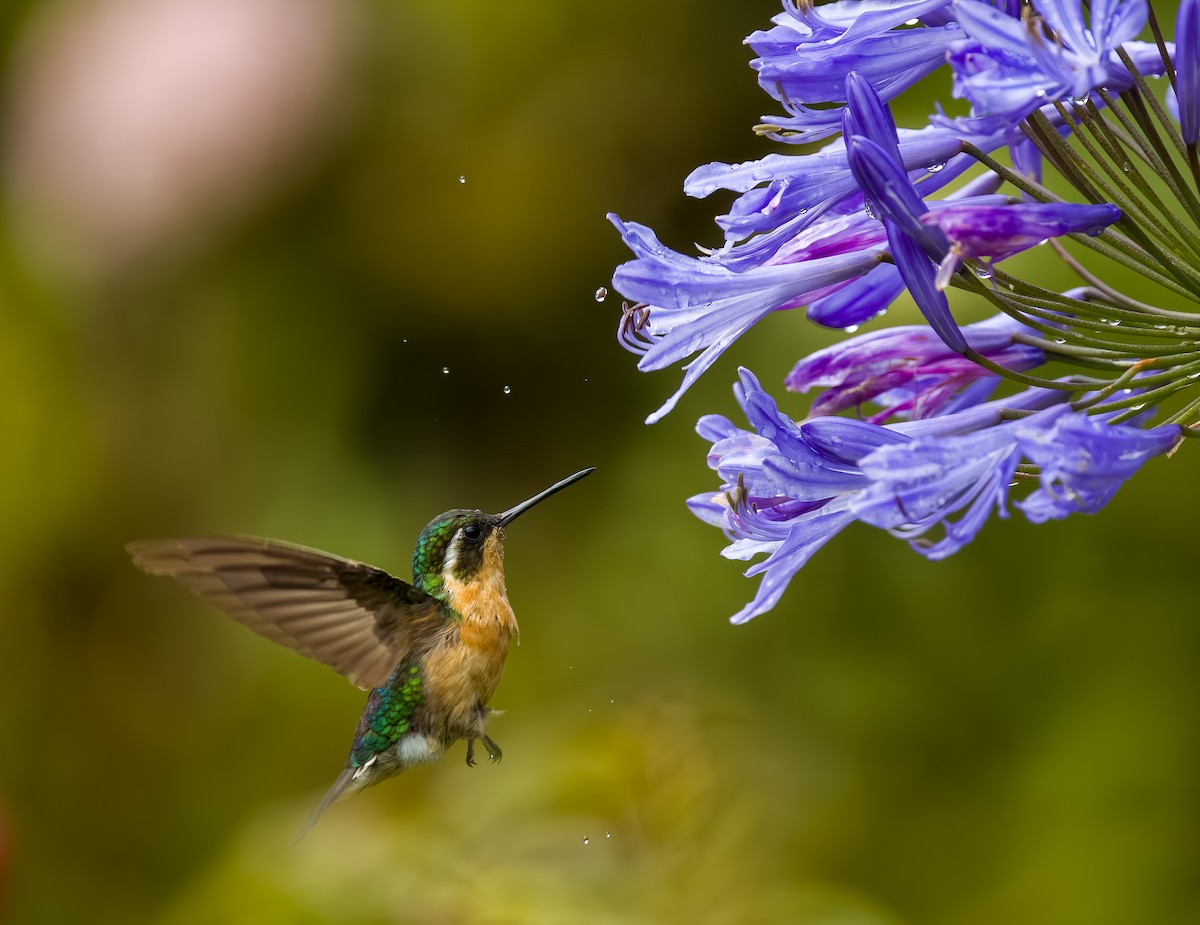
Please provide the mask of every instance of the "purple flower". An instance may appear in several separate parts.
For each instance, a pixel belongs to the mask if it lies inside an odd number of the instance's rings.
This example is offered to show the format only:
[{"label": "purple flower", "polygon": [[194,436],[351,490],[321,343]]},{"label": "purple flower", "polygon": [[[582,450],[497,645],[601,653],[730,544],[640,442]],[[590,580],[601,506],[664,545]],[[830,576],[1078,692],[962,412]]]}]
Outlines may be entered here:
[{"label": "purple flower", "polygon": [[[767,555],[745,573],[765,576],[753,601],[731,619],[738,624],[774,607],[792,577],[825,543],[856,519],[883,528],[903,538],[929,558],[948,556],[973,538],[994,509],[1004,516],[1008,487],[1021,454],[1016,422],[1001,421],[1001,408],[1038,408],[1063,400],[1063,394],[1039,389],[1010,400],[915,424],[882,426],[840,417],[821,417],[798,423],[782,413],[751,372],[743,369],[734,392],[753,430],[744,430],[716,414],[702,418],[696,430],[713,444],[707,460],[724,482],[718,492],[689,498],[689,507],[698,518],[722,528],[732,541],[722,555],[741,560]],[[928,540],[925,535],[937,527],[944,533],[939,541]]]},{"label": "purple flower", "polygon": [[1028,518],[1036,523],[1065,517],[1072,513],[1095,513],[1107,504],[1119,487],[1151,457],[1167,452],[1180,441],[1182,432],[1178,425],[1165,425],[1146,430],[1136,426],[1108,424],[1094,417],[1069,412],[1064,408],[1054,408],[1022,421],[1015,430],[1024,456],[1041,469],[1041,487],[1019,505]]},{"label": "purple flower", "polygon": [[[722,553],[733,560],[767,556],[746,570],[747,576],[764,575],[755,598],[731,619],[738,624],[769,610],[778,602],[792,576],[829,540],[856,520],[888,531],[931,560],[949,556],[974,539],[992,514],[1008,517],[1007,506],[1017,467],[1025,462],[1041,468],[1041,486],[1017,505],[1032,523],[1077,512],[1096,513],[1148,458],[1169,451],[1182,437],[1177,424],[1150,429],[1111,424],[1064,406],[1065,393],[1039,388],[996,402],[918,422],[885,426],[839,417],[818,417],[797,423],[781,412],[750,371],[743,369],[734,392],[753,430],[745,430],[716,414],[702,418],[696,430],[713,444],[707,460],[723,481],[720,491],[689,498],[689,507],[700,519],[723,529],[732,542]],[[1005,413],[1022,410],[1034,412],[1023,418],[1005,419]]]},{"label": "purple flower", "polygon": [[867,274],[840,287],[828,295],[817,297],[810,302],[806,314],[809,320],[827,327],[854,330],[857,326],[882,314],[905,289],[904,281],[895,266],[884,264],[870,270]]},{"label": "purple flower", "polygon": [[[768,558],[748,568],[746,575],[765,575],[754,600],[731,619],[738,624],[774,607],[794,573],[822,546],[856,518],[848,508],[853,495],[866,487],[866,479],[846,457],[847,453],[839,441],[814,439],[814,426],[797,424],[781,414],[750,371],[742,370],[735,393],[754,431],[741,430],[723,417],[711,415],[701,419],[697,429],[703,437],[714,441],[708,462],[724,480],[721,492],[689,498],[688,506],[700,519],[722,528],[733,542],[722,553],[728,558],[745,560],[764,553]],[[884,429],[862,425],[865,444],[859,451],[899,438]],[[853,429],[858,422],[835,419],[836,426]]]},{"label": "purple flower", "polygon": [[881,245],[818,257],[798,263],[762,267],[738,274],[712,261],[684,257],[664,247],[648,228],[609,216],[637,257],[619,267],[614,276],[614,287],[641,306],[626,314],[621,321],[622,336],[627,346],[642,353],[639,369],[661,369],[699,353],[687,366],[681,387],[646,421],[652,424],[672,409],[684,391],[743,333],[775,309],[801,301],[809,294],[864,273],[877,263]]},{"label": "purple flower", "polygon": [[787,121],[789,129],[800,136],[795,140],[813,141],[839,130],[840,116],[826,108],[812,108],[804,104],[839,100],[848,74],[854,71],[867,77],[887,101],[943,65],[949,45],[962,37],[955,24],[911,27],[912,23],[950,6],[947,0],[919,0],[905,3],[834,3],[818,8],[789,4],[785,13],[774,18],[775,28],[750,35],[745,42],[760,56],[751,62],[765,91],[786,107],[793,117]]},{"label": "purple flower", "polygon": [[[691,196],[703,199],[717,190],[742,192],[728,213],[717,217],[717,223],[732,241],[742,240],[753,234],[772,231],[787,225],[793,234],[821,218],[829,209],[858,192],[856,181],[850,170],[844,143],[839,139],[813,154],[795,156],[769,155],[761,160],[734,165],[715,162],[696,169],[685,179],[684,192]],[[945,127],[929,127],[920,131],[906,131],[899,134],[900,158],[907,169],[923,174],[930,165],[939,168],[932,176],[937,179],[926,192],[933,192],[954,177],[954,171],[942,176],[942,167],[962,151],[962,134]]]},{"label": "purple flower", "polygon": [[[916,420],[963,408],[986,398],[1000,381],[998,376],[951,350],[926,326],[903,326],[863,334],[816,352],[798,362],[784,382],[789,390],[804,393],[818,387],[826,390],[813,401],[809,414],[814,416],[834,414],[875,401],[885,409],[868,420],[878,423],[900,414]],[[966,341],[975,351],[1012,370],[1032,370],[1044,362],[1044,352],[1037,347],[1015,342],[1014,335],[1033,333],[1011,318],[1002,315],[961,328]],[[966,400],[951,406],[956,396]]]},{"label": "purple flower", "polygon": [[940,210],[921,215],[918,220],[924,225],[941,229],[952,243],[947,256],[941,262],[937,276],[938,288],[944,289],[963,260],[983,258],[1003,260],[1053,237],[1076,233],[1096,236],[1121,218],[1121,210],[1111,204],[1089,205],[1066,203],[1027,203],[1016,202],[1003,205],[965,203],[948,205]]},{"label": "purple flower", "polygon": [[[749,427],[709,414],[698,423],[721,488],[688,501],[696,516],[726,531],[726,557],[755,561],[746,573],[763,577],[754,599],[733,618],[739,623],[776,606],[792,576],[830,539],[856,520],[888,531],[931,560],[950,555],[972,540],[991,516],[1007,517],[1011,499],[1032,523],[1101,509],[1146,460],[1175,448],[1189,428],[1200,427],[1200,274],[1196,259],[1200,113],[1200,0],[1183,0],[1173,45],[1137,41],[1149,10],[1145,0],[901,0],[840,0],[821,6],[787,0],[770,29],[749,36],[760,84],[788,113],[756,131],[789,144],[835,137],[818,150],[698,168],[684,182],[687,195],[737,194],[727,212],[716,219],[724,244],[690,258],[668,250],[643,226],[613,220],[635,256],[614,275],[615,288],[635,303],[623,313],[619,337],[646,371],[686,362],[683,385],[649,420],[665,415],[686,388],[747,330],[776,311],[804,307],[809,320],[855,333],[907,290],[927,322],[853,336],[799,360],[785,380],[789,390],[814,394],[806,418],[794,419],[743,369],[735,391]],[[949,117],[939,106],[920,127],[897,127],[888,103],[945,63],[970,112]],[[1080,283],[1061,291],[991,266],[1051,239],[1069,236],[1092,254],[1052,248]],[[1143,75],[1170,74],[1166,107],[1177,113],[1187,150],[1131,68]],[[1152,283],[1127,296],[1104,277],[1108,258]],[[993,318],[960,326],[960,305],[992,306]]]},{"label": "purple flower", "polygon": [[[972,540],[993,512],[1005,518],[1008,490],[1021,455],[1011,423],[960,436],[930,436],[879,448],[861,461],[862,470],[872,483],[850,507],[859,519],[903,539],[929,559],[939,559],[951,555]],[[930,531],[940,531],[940,538],[929,539]]]},{"label": "purple flower", "polygon": [[865,194],[883,214],[890,249],[902,279],[931,327],[954,352],[965,353],[966,344],[950,310],[946,297],[936,285],[936,272],[930,256],[941,261],[949,251],[949,245],[941,231],[921,224],[919,218],[928,210],[901,166],[892,158],[884,147],[864,136],[855,135],[848,141],[852,168]]},{"label": "purple flower", "polygon": [[1111,204],[1089,205],[1066,203],[1015,203],[1000,205],[951,204],[935,212],[930,212],[920,216],[921,224],[939,227],[958,249],[960,256],[967,259],[985,257],[1002,260],[1053,237],[1075,233],[1095,236],[1121,218],[1121,211]]},{"label": "purple flower", "polygon": [[[905,288],[903,277],[895,266],[886,264],[877,267],[862,277],[837,287],[831,294],[813,298],[806,312],[808,319],[824,326],[842,329],[851,329],[882,314]],[[952,192],[945,201],[928,203],[933,211],[953,207],[957,204],[972,203],[980,206],[1005,202],[1007,198],[993,195],[998,179],[995,175],[988,174]],[[827,228],[833,223],[825,222],[819,227]],[[777,255],[777,259],[786,252],[782,248]]]},{"label": "purple flower", "polygon": [[1176,23],[1177,104],[1182,138],[1187,145],[1194,146],[1200,133],[1200,3],[1195,0],[1182,0],[1179,7]]},{"label": "purple flower", "polygon": [[[1093,4],[1090,24],[1085,23],[1080,3],[1067,0],[1045,0],[1037,5],[1035,17],[1010,15],[981,0],[955,0],[955,12],[965,36],[952,50],[949,59],[955,78],[955,95],[968,99],[977,115],[1000,115],[1017,122],[1052,99],[1082,99],[1100,86],[1119,91],[1132,86],[1133,80],[1115,52],[1123,45],[1142,74],[1161,73],[1164,65],[1154,44],[1132,42],[1146,22],[1146,0],[1114,0]],[[1048,39],[1042,28],[1048,29],[1054,38]]]}]

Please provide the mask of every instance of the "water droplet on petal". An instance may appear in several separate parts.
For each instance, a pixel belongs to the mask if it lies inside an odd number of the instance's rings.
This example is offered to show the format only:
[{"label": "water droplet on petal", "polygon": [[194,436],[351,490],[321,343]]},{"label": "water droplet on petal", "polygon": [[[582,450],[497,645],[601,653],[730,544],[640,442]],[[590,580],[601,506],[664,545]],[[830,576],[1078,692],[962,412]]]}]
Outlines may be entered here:
[{"label": "water droplet on petal", "polygon": [[930,173],[937,173],[941,171],[945,166],[945,162],[936,163],[927,165],[926,170]]},{"label": "water droplet on petal", "polygon": [[859,328],[859,325],[851,325],[844,328],[843,327],[843,331],[848,334],[852,334],[856,333]]},{"label": "water droplet on petal", "polygon": [[595,301],[599,303],[604,301],[607,297],[608,291],[606,287],[601,286],[595,290]]}]

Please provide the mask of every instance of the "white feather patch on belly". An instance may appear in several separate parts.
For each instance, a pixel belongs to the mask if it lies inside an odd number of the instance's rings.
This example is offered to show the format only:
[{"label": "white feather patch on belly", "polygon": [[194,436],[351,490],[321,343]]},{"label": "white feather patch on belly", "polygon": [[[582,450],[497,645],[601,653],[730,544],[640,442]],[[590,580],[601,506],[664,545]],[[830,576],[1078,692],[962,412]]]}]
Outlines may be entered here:
[{"label": "white feather patch on belly", "polygon": [[409,765],[434,761],[440,757],[441,749],[440,744],[433,741],[420,733],[411,733],[402,737],[395,746],[396,755],[405,766]]}]

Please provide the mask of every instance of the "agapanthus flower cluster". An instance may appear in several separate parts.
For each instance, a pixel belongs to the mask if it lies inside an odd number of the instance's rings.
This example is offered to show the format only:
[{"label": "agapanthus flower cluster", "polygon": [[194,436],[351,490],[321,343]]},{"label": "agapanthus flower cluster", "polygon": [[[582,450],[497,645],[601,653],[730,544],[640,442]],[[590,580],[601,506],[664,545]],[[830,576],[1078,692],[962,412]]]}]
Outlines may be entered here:
[{"label": "agapanthus flower cluster", "polygon": [[[693,512],[731,537],[725,556],[746,560],[766,555],[746,572],[763,576],[757,595],[733,620],[741,622],[774,607],[792,577],[823,544],[855,520],[883,528],[929,558],[946,557],[971,541],[991,515],[1006,517],[1011,503],[1033,522],[1100,510],[1147,459],[1173,450],[1200,420],[1200,0],[1183,0],[1170,43],[1145,0],[912,0],[841,0],[821,6],[789,0],[771,28],[748,36],[760,85],[784,110],[755,129],[781,143],[807,146],[742,164],[709,163],[686,178],[684,192],[701,198],[723,189],[738,196],[717,220],[725,243],[692,257],[667,249],[647,227],[609,216],[635,257],[616,270],[613,286],[626,298],[618,335],[645,371],[685,364],[682,384],[649,421],[669,413],[689,386],[750,328],[784,309],[804,309],[808,320],[853,334],[907,290],[926,324],[872,328],[801,359],[783,381],[787,391],[812,394],[807,418],[786,415],[747,369],[734,389],[749,427],[709,414],[698,423],[722,486],[688,501]],[[939,106],[923,126],[897,128],[888,103],[943,67],[966,115],[951,117]],[[1034,246],[1050,249],[1079,280],[1063,293],[1004,271],[1002,262]],[[1114,264],[1139,279],[1136,299],[1107,281]],[[958,319],[989,305],[995,316],[969,325]]]}]

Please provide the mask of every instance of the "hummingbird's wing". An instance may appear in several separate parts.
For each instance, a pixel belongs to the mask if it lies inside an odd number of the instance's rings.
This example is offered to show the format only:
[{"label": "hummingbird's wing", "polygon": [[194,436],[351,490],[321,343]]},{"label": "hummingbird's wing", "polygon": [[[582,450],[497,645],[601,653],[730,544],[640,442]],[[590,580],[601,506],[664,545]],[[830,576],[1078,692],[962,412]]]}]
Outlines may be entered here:
[{"label": "hummingbird's wing", "polygon": [[445,622],[445,607],[435,598],[380,569],[323,552],[273,540],[235,535],[193,538],[137,541],[126,544],[135,564],[149,574],[171,576],[239,622],[263,636],[332,667],[362,689],[383,686],[407,652],[427,641]]}]

